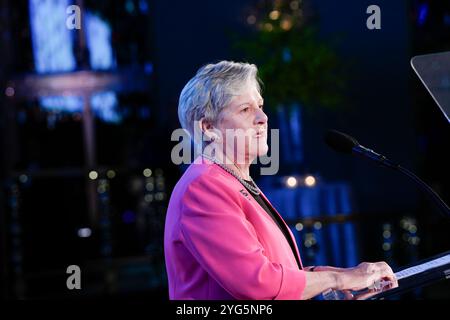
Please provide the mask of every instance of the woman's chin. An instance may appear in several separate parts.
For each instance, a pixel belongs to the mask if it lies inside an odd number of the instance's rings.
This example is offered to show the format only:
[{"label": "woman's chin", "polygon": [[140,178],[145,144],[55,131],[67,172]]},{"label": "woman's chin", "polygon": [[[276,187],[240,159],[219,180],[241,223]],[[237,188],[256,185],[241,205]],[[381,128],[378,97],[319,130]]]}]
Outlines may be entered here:
[{"label": "woman's chin", "polygon": [[266,155],[268,151],[268,147],[267,143],[260,143],[257,150],[256,149],[255,153],[258,157]]}]

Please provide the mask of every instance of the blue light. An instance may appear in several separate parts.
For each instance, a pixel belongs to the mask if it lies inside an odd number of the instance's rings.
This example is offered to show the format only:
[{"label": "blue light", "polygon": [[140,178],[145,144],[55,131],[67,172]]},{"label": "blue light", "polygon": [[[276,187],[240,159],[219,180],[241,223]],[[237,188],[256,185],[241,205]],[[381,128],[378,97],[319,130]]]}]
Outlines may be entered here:
[{"label": "blue light", "polygon": [[[68,0],[29,0],[30,20],[35,66],[37,73],[70,72],[76,70],[76,62],[73,52],[73,35],[75,31],[66,28],[66,21],[67,17],[66,8],[70,5]],[[115,68],[116,64],[111,44],[111,27],[100,18],[86,11],[85,16],[86,40],[90,55],[90,64],[93,70],[106,70]],[[92,108],[96,116],[106,122],[118,123],[122,120],[118,110],[118,102],[116,94],[112,91],[96,93],[91,99]],[[53,96],[39,98],[40,105],[46,111],[66,113],[82,113],[84,105],[82,98],[74,96]]]},{"label": "blue light", "polygon": [[93,111],[98,117],[104,121],[111,123],[120,123],[122,119],[118,112],[118,102],[117,97],[115,93],[111,91],[106,91],[108,92],[103,92],[93,95],[91,100],[92,106]]},{"label": "blue light", "polygon": [[76,66],[76,61],[73,54],[72,39],[73,32],[66,27],[66,18],[67,20],[66,8],[70,5],[68,0],[55,0],[51,1],[43,0],[29,0],[30,21],[32,40],[33,53],[35,64],[35,68],[38,73],[44,73],[73,71]]},{"label": "blue light", "polygon": [[67,113],[83,112],[83,101],[81,97],[69,96],[52,96],[50,97],[46,97],[40,98],[41,105],[44,110],[50,111],[69,112]]},{"label": "blue light", "polygon": [[145,62],[144,69],[145,73],[147,74],[151,74],[153,71],[153,64],[151,62],[147,62],[146,64]]},{"label": "blue light", "polygon": [[[118,102],[116,94],[111,91],[105,91],[93,95],[91,99],[91,104],[93,112],[99,119],[109,123],[121,123],[122,118],[118,110]],[[40,102],[43,109],[47,111],[65,113],[82,113],[84,104],[81,97],[71,96],[68,97],[64,96],[52,96],[50,97],[44,97],[39,99]]]},{"label": "blue light", "polygon": [[425,22],[427,18],[429,8],[428,3],[424,3],[419,6],[418,23],[420,26],[424,25]]},{"label": "blue light", "polygon": [[142,13],[148,13],[149,8],[148,4],[146,0],[140,0],[139,3],[139,7]]},{"label": "blue light", "polygon": [[88,12],[85,14],[86,38],[90,54],[90,65],[93,70],[107,70],[115,67],[116,65],[111,44],[111,27],[99,17]]},{"label": "blue light", "polygon": [[134,10],[135,9],[134,4],[132,0],[128,0],[127,2],[126,0],[125,8],[128,13],[132,14]]},{"label": "blue light", "polygon": [[292,60],[292,56],[291,52],[289,48],[284,48],[282,53],[282,57],[284,62],[288,63]]},{"label": "blue light", "polygon": [[[358,262],[356,234],[354,223],[350,222],[346,222],[342,225],[343,231],[344,242],[345,250],[344,248],[345,256],[345,266],[348,267],[355,266]],[[342,184],[339,190],[340,191],[340,195],[341,209],[343,214],[351,214],[352,210],[351,195],[351,190],[350,186],[346,184]]]},{"label": "blue light", "polygon": [[302,113],[301,106],[295,103],[292,107],[291,113],[289,121],[290,122],[292,138],[291,140],[292,146],[290,150],[292,159],[298,162],[303,162],[303,146]]},{"label": "blue light", "polygon": [[[341,240],[340,230],[340,226],[336,224],[332,223],[327,226],[331,250],[332,263],[337,266],[343,266],[344,254],[343,249],[344,251],[343,244]],[[329,190],[324,194],[326,211],[328,215],[333,216],[339,213],[338,210],[338,204],[336,200],[337,198],[336,192],[338,191],[335,185],[331,186],[325,186]]]}]

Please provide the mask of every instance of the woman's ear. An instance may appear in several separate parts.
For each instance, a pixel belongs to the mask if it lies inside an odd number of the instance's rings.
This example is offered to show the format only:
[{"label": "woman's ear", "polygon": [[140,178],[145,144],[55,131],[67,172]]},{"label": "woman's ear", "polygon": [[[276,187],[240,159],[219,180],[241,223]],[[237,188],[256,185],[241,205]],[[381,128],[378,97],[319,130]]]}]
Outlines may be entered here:
[{"label": "woman's ear", "polygon": [[211,121],[203,117],[199,122],[200,129],[203,135],[205,135],[208,139],[210,141],[216,141],[216,142],[220,140],[220,137],[216,134],[217,129],[215,129]]},{"label": "woman's ear", "polygon": [[201,132],[205,134],[210,130],[214,128],[214,127],[209,119],[208,121],[207,119],[203,117],[203,118],[200,119],[199,124]]}]

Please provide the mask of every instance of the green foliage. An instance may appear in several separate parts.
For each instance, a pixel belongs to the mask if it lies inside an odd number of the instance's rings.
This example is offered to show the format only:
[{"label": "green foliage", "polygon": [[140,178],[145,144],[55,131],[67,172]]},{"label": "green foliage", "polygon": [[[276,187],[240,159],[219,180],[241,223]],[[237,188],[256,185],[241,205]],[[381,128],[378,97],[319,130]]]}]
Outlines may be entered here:
[{"label": "green foliage", "polygon": [[342,103],[345,84],[340,61],[334,49],[326,43],[319,41],[316,28],[310,24],[301,23],[301,18],[292,13],[286,14],[281,6],[277,11],[279,19],[270,18],[270,13],[275,9],[268,10],[262,14],[264,18],[257,24],[258,28],[248,36],[234,36],[234,47],[240,52],[244,59],[257,65],[259,69],[259,75],[265,85],[264,96],[268,106],[273,108],[280,105],[288,106],[294,103],[300,103],[304,106],[314,108],[319,107],[336,108]]}]

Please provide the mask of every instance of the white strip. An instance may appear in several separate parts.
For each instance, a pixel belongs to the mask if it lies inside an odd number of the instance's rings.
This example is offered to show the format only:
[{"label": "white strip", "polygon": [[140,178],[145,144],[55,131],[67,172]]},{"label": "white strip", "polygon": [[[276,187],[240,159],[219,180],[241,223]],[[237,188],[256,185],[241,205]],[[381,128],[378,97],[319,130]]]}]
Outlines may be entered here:
[{"label": "white strip", "polygon": [[425,263],[408,268],[400,271],[396,273],[395,274],[398,280],[404,278],[409,277],[428,270],[434,268],[442,266],[446,264],[450,263],[450,254],[447,254],[447,255],[430,261]]}]

